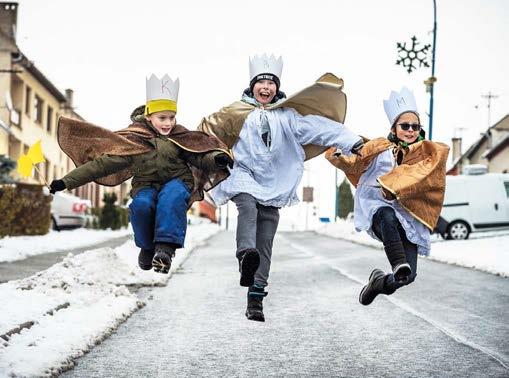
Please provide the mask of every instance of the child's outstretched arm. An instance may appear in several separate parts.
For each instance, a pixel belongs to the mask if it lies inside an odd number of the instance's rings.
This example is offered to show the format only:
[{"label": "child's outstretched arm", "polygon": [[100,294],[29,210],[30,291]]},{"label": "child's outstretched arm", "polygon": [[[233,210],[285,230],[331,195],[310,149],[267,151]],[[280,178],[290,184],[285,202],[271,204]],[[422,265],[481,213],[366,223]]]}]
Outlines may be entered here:
[{"label": "child's outstretched arm", "polygon": [[322,116],[314,115],[303,116],[294,111],[295,118],[294,127],[297,139],[302,145],[313,144],[328,147],[333,146],[341,149],[342,153],[346,155],[353,153],[357,153],[362,147],[363,143],[363,139],[346,127],[341,123],[334,121]]},{"label": "child's outstretched arm", "polygon": [[70,190],[122,170],[129,167],[131,165],[132,161],[130,156],[103,155],[76,168],[63,177],[61,180],[54,180],[50,186],[51,192],[67,189]]},{"label": "child's outstretched arm", "polygon": [[194,166],[207,171],[211,171],[226,168],[228,165],[231,169],[233,166],[233,161],[229,155],[224,152],[220,151],[213,151],[205,153],[195,153],[188,151],[183,150],[182,155],[185,160]]}]

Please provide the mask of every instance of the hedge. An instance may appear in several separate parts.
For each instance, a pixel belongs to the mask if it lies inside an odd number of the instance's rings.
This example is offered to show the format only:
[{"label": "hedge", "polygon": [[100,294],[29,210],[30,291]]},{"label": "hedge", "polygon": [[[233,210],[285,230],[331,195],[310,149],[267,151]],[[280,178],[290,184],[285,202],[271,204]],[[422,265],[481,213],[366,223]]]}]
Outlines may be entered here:
[{"label": "hedge", "polygon": [[48,233],[51,225],[51,196],[43,194],[42,185],[38,185],[17,183],[18,184],[6,184],[0,185],[0,238],[6,236],[31,235],[42,235]]}]

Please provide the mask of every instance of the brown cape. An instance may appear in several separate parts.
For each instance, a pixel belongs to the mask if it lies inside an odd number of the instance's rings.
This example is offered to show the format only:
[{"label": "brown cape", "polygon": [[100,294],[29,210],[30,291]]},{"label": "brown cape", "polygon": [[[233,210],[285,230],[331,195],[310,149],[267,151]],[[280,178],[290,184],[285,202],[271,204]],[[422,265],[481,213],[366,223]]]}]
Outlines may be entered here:
[{"label": "brown cape", "polygon": [[[314,84],[296,93],[285,100],[273,105],[265,107],[268,109],[274,109],[288,107],[295,109],[300,115],[320,115],[341,123],[344,123],[346,112],[346,95],[342,92],[343,84],[343,80],[330,73],[326,73],[316,80]],[[237,101],[213,114],[203,119],[197,129],[220,138],[230,149],[235,144],[239,136],[244,123],[247,117],[253,110],[255,106],[241,101]],[[324,152],[327,148],[322,146],[310,145],[303,146],[307,160],[312,158]]]},{"label": "brown cape", "polygon": [[446,144],[426,140],[412,144],[407,148],[397,146],[385,138],[378,138],[366,142],[361,152],[361,156],[353,155],[348,157],[344,156],[334,157],[334,149],[328,150],[325,156],[330,163],[344,172],[351,183],[357,188],[360,178],[374,158],[380,153],[389,149],[393,149],[395,155],[402,154],[402,162],[390,172],[377,178],[387,197],[394,196],[398,201],[409,213],[432,231],[435,227],[443,205],[445,188],[446,164],[449,148]]},{"label": "brown cape", "polygon": [[[148,141],[158,135],[156,131],[144,123],[136,121],[126,128],[115,132],[100,127],[87,122],[61,116],[58,121],[57,139],[62,150],[69,156],[76,166],[80,166],[105,154],[123,156],[141,154],[149,151],[155,148]],[[213,151],[220,151],[232,156],[226,145],[216,138],[199,131],[190,131],[180,125],[176,125],[167,138],[183,149],[195,153],[205,153]],[[190,206],[194,201],[203,199],[203,190],[208,191],[230,175],[228,170],[224,169],[207,172],[196,167],[190,166],[194,179],[195,185],[189,202]],[[109,186],[117,186],[134,175],[129,168],[95,181],[99,184]]]}]

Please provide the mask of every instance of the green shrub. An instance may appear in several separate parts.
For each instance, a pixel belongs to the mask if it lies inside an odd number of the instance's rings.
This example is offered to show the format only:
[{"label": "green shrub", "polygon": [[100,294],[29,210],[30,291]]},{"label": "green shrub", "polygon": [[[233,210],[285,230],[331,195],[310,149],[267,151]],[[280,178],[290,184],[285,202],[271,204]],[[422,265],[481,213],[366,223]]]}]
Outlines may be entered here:
[{"label": "green shrub", "polygon": [[354,199],[352,195],[350,184],[346,178],[345,178],[339,188],[339,193],[338,204],[339,208],[338,215],[341,218],[346,219],[349,213],[353,211],[354,207]]},{"label": "green shrub", "polygon": [[121,227],[127,227],[129,222],[129,209],[124,207],[117,207],[118,212],[119,210],[120,217],[120,221]]},{"label": "green shrub", "polygon": [[102,229],[106,229],[111,228],[112,230],[116,230],[121,228],[121,219],[120,213],[114,203],[117,201],[117,195],[114,193],[105,193],[103,197],[104,206],[102,209],[99,221],[100,227]]},{"label": "green shrub", "polygon": [[42,235],[48,233],[51,225],[51,196],[44,195],[41,185],[24,184],[18,183],[9,185],[0,185],[0,237],[8,236],[29,235]]}]

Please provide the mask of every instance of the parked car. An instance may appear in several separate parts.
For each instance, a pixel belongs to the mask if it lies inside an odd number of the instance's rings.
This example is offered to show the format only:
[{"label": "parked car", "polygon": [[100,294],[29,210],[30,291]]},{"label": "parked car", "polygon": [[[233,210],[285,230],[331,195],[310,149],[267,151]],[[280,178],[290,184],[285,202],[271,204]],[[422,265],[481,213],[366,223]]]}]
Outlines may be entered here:
[{"label": "parked car", "polygon": [[70,194],[61,192],[58,192],[53,195],[53,199],[51,205],[51,212],[53,228],[57,230],[78,228],[86,226],[87,218],[87,209],[91,207],[91,202]]},{"label": "parked car", "polygon": [[480,170],[478,166],[473,169],[464,171],[471,174],[446,177],[446,186],[444,204],[441,214],[442,230],[441,235],[448,239],[467,239],[471,232],[488,231],[504,229],[509,229],[509,174],[493,173],[483,173],[487,170]]}]

